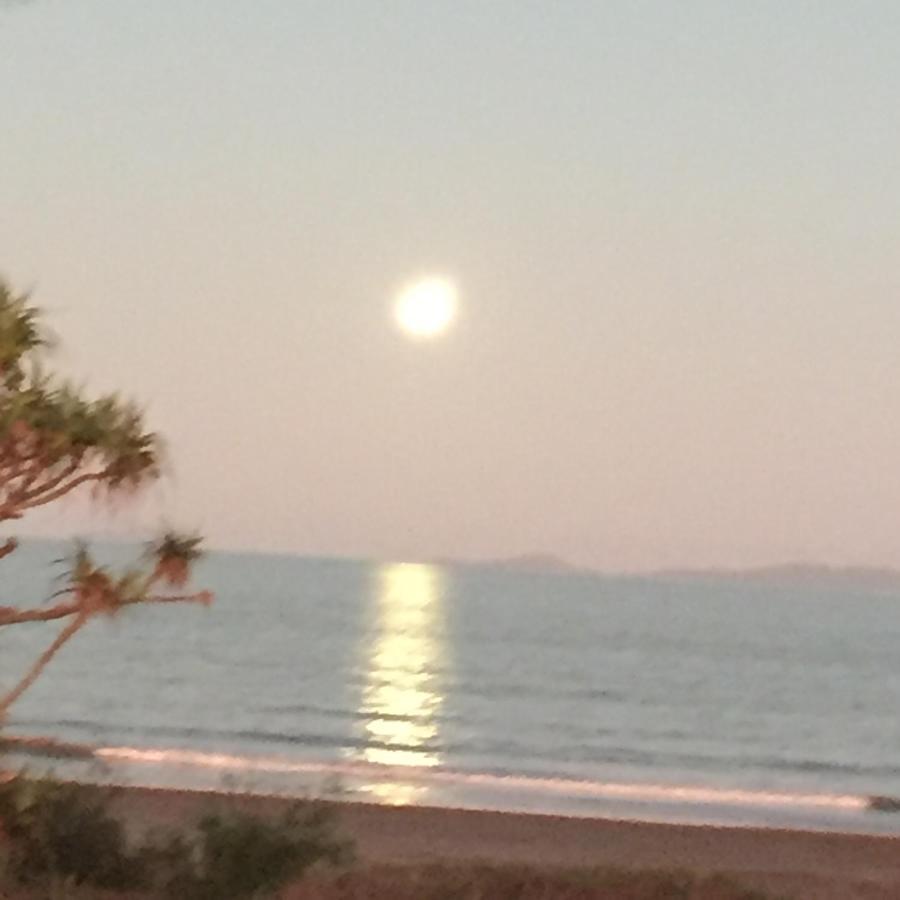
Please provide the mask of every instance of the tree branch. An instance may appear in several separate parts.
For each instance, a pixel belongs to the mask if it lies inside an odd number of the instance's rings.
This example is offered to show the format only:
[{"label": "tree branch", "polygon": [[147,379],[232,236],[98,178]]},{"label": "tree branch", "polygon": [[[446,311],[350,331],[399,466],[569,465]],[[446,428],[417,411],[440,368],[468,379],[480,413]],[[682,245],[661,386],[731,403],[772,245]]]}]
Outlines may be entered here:
[{"label": "tree branch", "polygon": [[80,607],[76,602],[63,603],[51,607],[27,609],[23,610],[15,607],[0,607],[0,627],[10,625],[42,621],[52,621],[70,616],[78,612]]},{"label": "tree branch", "polygon": [[14,502],[20,504],[28,501],[56,487],[67,478],[74,474],[77,470],[81,462],[80,458],[75,458],[56,475],[36,487],[31,488],[29,483],[24,486],[24,490],[15,496]]},{"label": "tree branch", "polygon": [[129,605],[145,603],[199,603],[208,607],[213,601],[213,594],[209,591],[201,591],[194,594],[184,595],[164,595],[152,596],[142,599],[126,601],[125,605]]},{"label": "tree branch", "polygon": [[[0,506],[0,520],[20,518],[23,510],[51,501],[76,486],[77,479],[73,480],[73,484],[61,493],[47,494],[76,472],[81,462],[81,458],[74,458],[61,470],[36,488],[31,487],[45,467],[37,457],[24,469],[13,477],[4,481],[1,486],[5,495]],[[13,487],[11,481],[21,478],[21,483]],[[85,473],[102,477],[103,473]]]},{"label": "tree branch", "polygon": [[2,508],[14,506],[14,501],[27,491],[41,472],[45,467],[39,453],[6,462],[0,468],[0,492],[3,496]]},{"label": "tree branch", "polygon": [[18,542],[16,538],[9,538],[0,548],[0,560],[14,552],[18,547]]},{"label": "tree branch", "polygon": [[[83,610],[77,600],[42,608],[22,609],[14,607],[0,607],[0,627],[31,622],[42,622],[58,620],[77,614]],[[146,603],[150,604],[194,602],[209,606],[214,596],[208,591],[202,591],[194,594],[182,595],[157,595],[123,600],[119,605],[122,607]]]},{"label": "tree branch", "polygon": [[63,496],[82,484],[93,481],[100,481],[109,476],[108,469],[100,472],[86,473],[75,478],[46,493],[40,494],[30,501],[17,504],[17,512],[41,506],[54,501]]},{"label": "tree branch", "polygon": [[[14,458],[6,460],[0,468],[0,477],[4,486],[19,479],[40,471],[40,456],[37,452],[29,455],[19,456],[12,454]],[[3,457],[7,457],[11,454],[4,453]]]},{"label": "tree branch", "polygon": [[88,621],[89,616],[86,612],[82,612],[60,632],[48,648],[35,662],[19,683],[0,700],[0,723],[4,720],[7,712],[10,707],[33,683],[56,654]]}]

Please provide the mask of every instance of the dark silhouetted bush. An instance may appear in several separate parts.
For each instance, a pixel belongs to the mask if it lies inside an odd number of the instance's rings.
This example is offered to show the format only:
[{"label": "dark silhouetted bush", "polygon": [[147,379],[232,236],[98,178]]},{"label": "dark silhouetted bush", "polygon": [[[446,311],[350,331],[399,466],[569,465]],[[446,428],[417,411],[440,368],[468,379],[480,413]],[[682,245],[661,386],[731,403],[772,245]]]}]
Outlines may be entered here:
[{"label": "dark silhouetted bush", "polygon": [[0,784],[0,822],[6,878],[24,884],[63,882],[77,885],[84,884],[117,889],[133,888],[142,883],[144,875],[141,861],[130,853],[122,825],[107,813],[109,792],[51,780],[15,777]]},{"label": "dark silhouetted bush", "polygon": [[156,875],[156,883],[168,897],[184,900],[235,900],[269,894],[299,878],[316,863],[340,864],[349,861],[352,855],[349,844],[337,836],[331,811],[319,805],[298,803],[276,819],[264,818],[242,812],[211,816],[202,820],[192,840],[179,836],[145,851],[145,856]]},{"label": "dark silhouetted bush", "polygon": [[124,826],[108,812],[113,790],[18,776],[0,785],[0,899],[4,889],[23,888],[43,897],[55,885],[137,892],[142,896],[161,896],[175,900],[231,900],[267,896],[299,878],[316,863],[341,864],[352,857],[350,845],[338,837],[331,809],[320,804],[297,802],[277,819],[230,811],[204,818],[194,830],[185,833],[152,835],[137,846],[129,844]]}]

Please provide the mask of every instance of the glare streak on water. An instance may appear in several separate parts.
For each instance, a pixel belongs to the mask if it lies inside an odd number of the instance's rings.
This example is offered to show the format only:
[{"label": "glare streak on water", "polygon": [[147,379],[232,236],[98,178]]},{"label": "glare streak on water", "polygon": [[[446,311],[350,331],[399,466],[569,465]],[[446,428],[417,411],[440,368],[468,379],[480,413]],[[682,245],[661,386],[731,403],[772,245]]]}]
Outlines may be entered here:
[{"label": "glare streak on water", "polygon": [[442,599],[440,593],[441,572],[432,566],[393,563],[379,569],[377,635],[371,645],[366,685],[360,712],[366,723],[365,728],[372,741],[362,750],[362,757],[370,762],[391,765],[436,766],[441,759],[434,748],[438,735],[437,719],[442,699],[436,687],[435,669],[442,655],[440,619]]}]

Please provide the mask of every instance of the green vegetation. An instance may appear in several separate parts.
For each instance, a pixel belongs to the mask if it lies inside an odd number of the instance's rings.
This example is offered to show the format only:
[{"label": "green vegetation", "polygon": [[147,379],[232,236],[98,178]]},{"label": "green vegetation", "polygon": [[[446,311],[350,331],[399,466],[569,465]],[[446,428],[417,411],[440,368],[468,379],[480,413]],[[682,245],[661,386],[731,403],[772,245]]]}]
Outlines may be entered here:
[{"label": "green vegetation", "polygon": [[301,878],[308,869],[317,864],[341,865],[351,859],[350,846],[337,837],[333,825],[333,815],[326,807],[297,802],[278,819],[270,820],[245,813],[219,814],[203,818],[192,838],[174,837],[159,850],[152,848],[143,855],[150,863],[151,880],[165,897],[199,900],[228,900],[271,895],[284,886]]},{"label": "green vegetation", "polygon": [[0,867],[4,885],[56,887],[86,884],[107,888],[124,889],[138,886],[142,880],[140,859],[129,852],[122,825],[107,813],[108,794],[74,784],[59,783],[51,779],[30,779],[14,777],[4,782],[0,788]]},{"label": "green vegetation", "polygon": [[[113,394],[91,399],[83,391],[45,371],[45,359],[54,342],[27,295],[17,294],[0,278],[0,524],[20,520],[31,511],[91,487],[98,496],[116,497],[130,494],[157,479],[162,468],[159,437],[146,429],[140,410]],[[0,606],[0,628],[25,623],[61,621],[65,623],[46,649],[16,683],[0,692],[0,726],[14,702],[29,688],[60,649],[96,615],[114,615],[131,604],[212,600],[209,592],[177,593],[188,581],[191,564],[200,557],[200,538],[168,533],[149,545],[143,559],[117,573],[97,564],[85,546],[76,547],[59,589],[47,605],[31,600],[20,606]],[[18,543],[10,536],[0,546],[0,560],[16,551]]]},{"label": "green vegetation", "polygon": [[278,818],[265,818],[237,811],[208,815],[184,833],[159,833],[130,840],[125,827],[109,810],[116,790],[17,776],[0,785],[0,888],[17,897],[91,897],[99,889],[121,895],[169,900],[237,900],[275,895],[282,887],[298,880],[315,864],[339,865],[351,859],[350,846],[336,835],[333,812],[325,805],[297,801]]}]

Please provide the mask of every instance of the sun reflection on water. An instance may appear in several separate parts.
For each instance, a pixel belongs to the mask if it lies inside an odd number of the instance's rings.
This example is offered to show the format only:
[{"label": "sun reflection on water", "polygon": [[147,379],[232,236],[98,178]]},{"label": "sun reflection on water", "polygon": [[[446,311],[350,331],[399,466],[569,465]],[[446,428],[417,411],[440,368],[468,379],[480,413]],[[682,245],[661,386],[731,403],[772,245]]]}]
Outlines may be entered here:
[{"label": "sun reflection on water", "polygon": [[[435,747],[438,735],[438,715],[442,702],[438,676],[443,654],[442,625],[443,573],[437,567],[421,564],[390,564],[382,567],[378,574],[376,635],[370,650],[362,707],[368,745],[361,753],[366,762],[392,767],[427,768],[439,765],[441,760]],[[368,785],[369,792],[385,802],[400,804],[409,803],[422,793],[424,787],[399,778]]]}]

